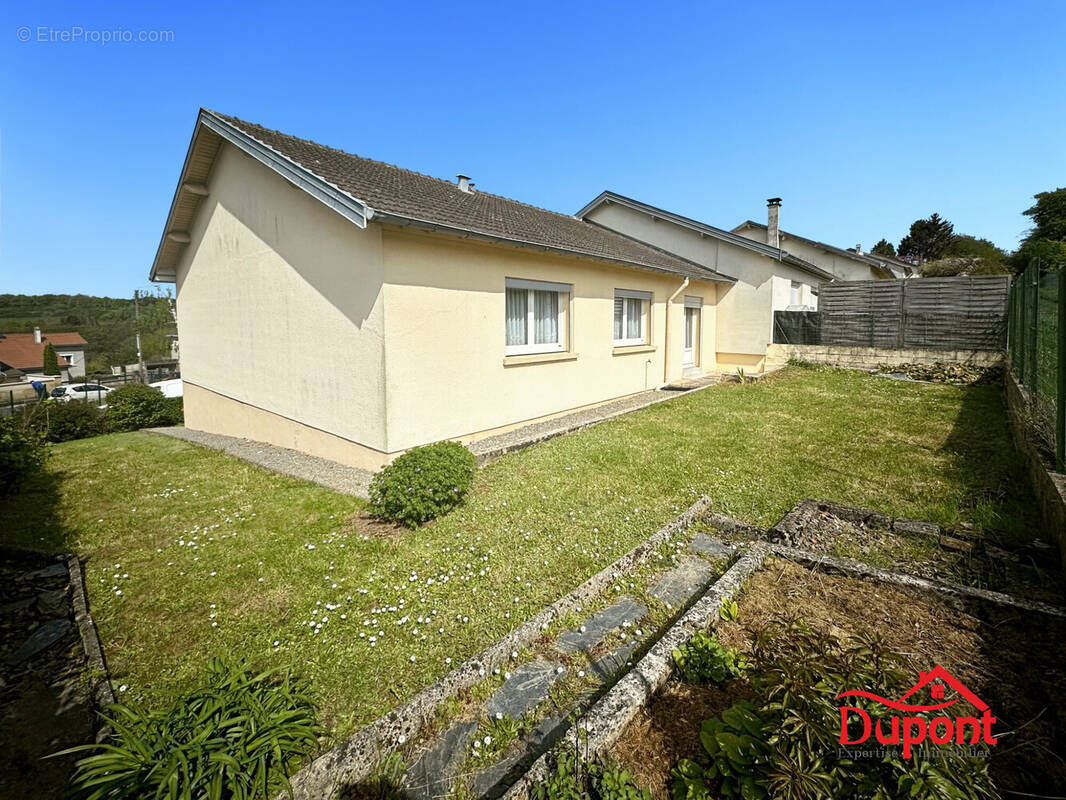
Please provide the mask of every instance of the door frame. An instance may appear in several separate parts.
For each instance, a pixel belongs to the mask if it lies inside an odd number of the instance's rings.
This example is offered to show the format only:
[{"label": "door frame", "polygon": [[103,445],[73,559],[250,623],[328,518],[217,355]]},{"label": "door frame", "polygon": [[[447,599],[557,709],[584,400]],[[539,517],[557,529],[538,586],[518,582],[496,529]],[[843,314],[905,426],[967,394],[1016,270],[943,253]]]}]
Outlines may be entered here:
[{"label": "door frame", "polygon": [[[700,342],[702,334],[702,297],[685,296],[684,301],[682,332],[682,345],[681,364],[682,368],[698,367],[701,361]],[[686,340],[688,336],[690,313],[693,321],[692,328],[692,338],[691,347],[686,347]]]}]

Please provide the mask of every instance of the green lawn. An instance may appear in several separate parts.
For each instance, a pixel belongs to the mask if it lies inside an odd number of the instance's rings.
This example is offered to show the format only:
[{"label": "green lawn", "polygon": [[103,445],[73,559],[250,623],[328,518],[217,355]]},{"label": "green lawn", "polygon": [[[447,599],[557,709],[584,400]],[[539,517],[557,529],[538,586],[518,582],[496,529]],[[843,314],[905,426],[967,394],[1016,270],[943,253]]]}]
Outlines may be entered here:
[{"label": "green lawn", "polygon": [[704,492],[712,497],[717,511],[769,526],[802,497],[825,498],[949,524],[965,520],[1024,533],[1031,523],[1031,497],[1025,493],[1009,440],[999,386],[950,387],[902,383],[845,371],[792,368],[762,383],[713,387],[508,456],[483,470],[466,504],[441,521],[414,532],[375,529],[360,519],[361,501],[265,472],[221,454],[152,434],[119,434],[56,446],[46,478],[0,508],[2,538],[16,545],[75,550],[86,559],[91,605],[117,687],[129,687],[121,696],[161,702],[192,682],[212,654],[238,653],[260,664],[289,664],[312,680],[333,736],[340,736],[394,706],[525,619],[636,544]]}]

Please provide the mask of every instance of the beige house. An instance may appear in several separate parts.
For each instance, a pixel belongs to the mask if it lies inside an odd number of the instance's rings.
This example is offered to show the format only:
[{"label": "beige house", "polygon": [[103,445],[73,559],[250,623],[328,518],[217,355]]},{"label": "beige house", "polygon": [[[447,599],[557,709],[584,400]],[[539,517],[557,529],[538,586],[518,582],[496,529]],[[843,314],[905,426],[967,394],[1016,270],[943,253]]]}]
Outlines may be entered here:
[{"label": "beige house", "polygon": [[768,346],[773,340],[773,314],[780,310],[817,310],[817,285],[836,279],[835,274],[776,245],[742,236],[605,190],[576,214],[578,218],[637,239],[655,247],[735,277],[737,282],[719,288],[715,324],[716,361],[720,370],[732,371],[738,368],[757,372],[762,370]]},{"label": "beige house", "polygon": [[749,239],[777,246],[833,274],[839,280],[897,279],[911,277],[916,274],[912,265],[892,257],[863,252],[859,244],[852,249],[846,249],[786,232],[780,229],[780,198],[771,198],[768,202],[768,222],[764,224],[748,220],[734,228],[732,232]]},{"label": "beige house", "polygon": [[447,438],[468,442],[522,424],[618,398],[717,369],[719,296],[736,283],[727,273],[592,224],[480,191],[464,176],[452,183],[376,162],[203,109],[195,128],[151,273],[153,281],[175,281],[187,427],[273,443],[374,470],[409,447]]}]

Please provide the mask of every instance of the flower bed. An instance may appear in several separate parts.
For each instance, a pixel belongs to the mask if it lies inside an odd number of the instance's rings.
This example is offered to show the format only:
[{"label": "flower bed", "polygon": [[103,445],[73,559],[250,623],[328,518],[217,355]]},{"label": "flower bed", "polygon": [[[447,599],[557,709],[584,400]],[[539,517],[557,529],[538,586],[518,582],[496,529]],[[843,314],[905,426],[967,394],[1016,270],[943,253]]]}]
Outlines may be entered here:
[{"label": "flower bed", "polygon": [[[1066,785],[1066,765],[1054,754],[1064,752],[1066,713],[1057,692],[1065,685],[1066,619],[983,603],[967,602],[965,609],[933,598],[919,598],[879,583],[815,572],[782,559],[771,559],[748,583],[740,600],[736,621],[717,620],[716,629],[722,643],[754,658],[758,632],[770,626],[780,634],[782,621],[802,619],[813,632],[849,647],[862,636],[879,638],[887,650],[901,655],[900,667],[910,684],[939,664],[986,703],[997,720],[991,731],[1001,738],[988,749],[987,768],[996,792],[1060,793]],[[669,797],[678,762],[689,758],[704,768],[714,762],[699,735],[704,721],[720,716],[738,700],[766,701],[767,684],[742,678],[717,687],[684,683],[675,676],[621,733],[606,756],[630,773],[657,798]],[[831,773],[840,760],[835,740],[823,747],[826,762],[814,770]],[[881,686],[828,686],[834,696],[841,691],[859,689],[877,692]],[[892,774],[905,775],[910,763],[900,759]],[[974,760],[964,768],[980,771],[986,762]],[[927,689],[911,697],[928,699]],[[709,781],[717,791],[723,778]],[[885,786],[893,797],[897,786]]]}]

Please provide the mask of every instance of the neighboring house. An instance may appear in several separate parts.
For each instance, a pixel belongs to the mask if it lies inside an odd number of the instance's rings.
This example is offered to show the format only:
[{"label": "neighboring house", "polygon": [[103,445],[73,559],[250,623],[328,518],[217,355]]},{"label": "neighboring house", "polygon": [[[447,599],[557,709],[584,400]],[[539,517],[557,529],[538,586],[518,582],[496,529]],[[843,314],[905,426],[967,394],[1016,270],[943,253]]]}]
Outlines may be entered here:
[{"label": "neighboring house", "polygon": [[768,225],[749,220],[734,228],[732,232],[746,238],[779,247],[828,271],[841,280],[897,279],[917,275],[912,265],[895,258],[862,252],[860,244],[853,249],[845,249],[780,230],[779,222],[781,198],[771,198],[768,202]]},{"label": "neighboring house", "polygon": [[346,153],[202,109],[198,118],[152,270],[151,280],[176,282],[186,426],[277,444],[374,470],[407,448],[443,439],[473,440],[525,423],[653,388],[716,368],[718,299],[736,281],[723,272],[580,220],[476,190],[465,175],[452,183]]},{"label": "neighboring house", "polygon": [[716,359],[719,369],[732,371],[739,367],[749,371],[760,371],[773,334],[773,313],[779,310],[817,310],[817,285],[834,280],[834,274],[779,247],[753,240],[605,190],[576,214],[578,218],[617,232],[735,277],[736,284],[720,287],[716,312]]},{"label": "neighboring house", "polygon": [[47,343],[51,343],[56,353],[62,380],[69,380],[73,376],[84,376],[86,360],[85,356],[86,340],[77,332],[43,333],[36,327],[33,333],[16,333],[0,334],[0,371],[15,369],[28,374],[42,374],[44,349]]}]

